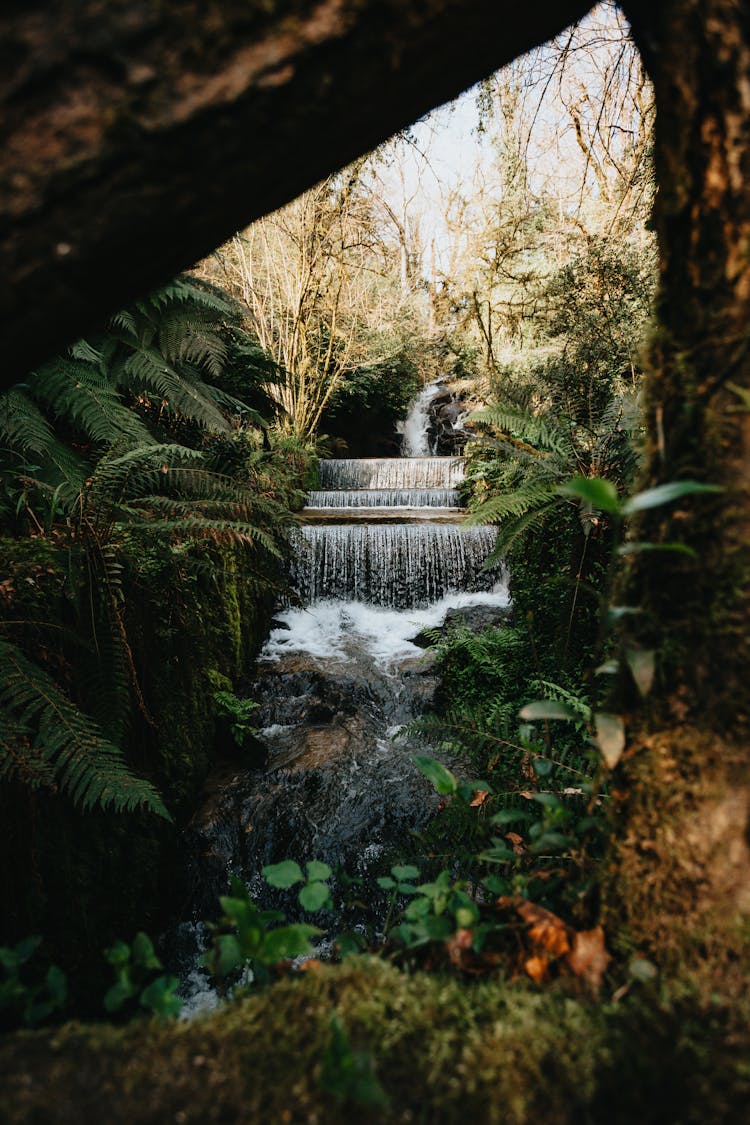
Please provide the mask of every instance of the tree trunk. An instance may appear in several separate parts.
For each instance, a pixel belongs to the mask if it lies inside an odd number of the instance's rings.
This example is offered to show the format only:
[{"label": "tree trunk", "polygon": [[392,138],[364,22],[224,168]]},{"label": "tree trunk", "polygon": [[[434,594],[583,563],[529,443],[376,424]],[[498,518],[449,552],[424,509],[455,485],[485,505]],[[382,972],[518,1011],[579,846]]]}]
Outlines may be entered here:
[{"label": "tree trunk", "polygon": [[626,641],[656,650],[659,679],[647,705],[631,713],[629,739],[617,797],[620,817],[606,909],[626,948],[648,950],[665,965],[690,967],[709,983],[733,964],[741,948],[741,923],[750,913],[748,736],[750,732],[750,507],[750,9],[739,0],[669,0],[656,8],[645,0],[634,0],[625,7],[655,88],[657,105],[656,170],[659,187],[654,218],[660,246],[661,287],[646,403],[649,440],[645,486],[685,478],[721,485],[720,494],[690,497],[644,514],[634,538],[659,544],[679,540],[696,550],[696,559],[661,550],[635,555],[623,585],[623,596],[642,610]]},{"label": "tree trunk", "polygon": [[107,0],[31,0],[4,6],[0,15],[2,142],[0,149],[0,386],[10,383],[128,301],[196,262],[250,221],[277,207],[522,52],[555,35],[586,12],[591,0],[538,0],[527,6],[512,0],[272,0]]}]

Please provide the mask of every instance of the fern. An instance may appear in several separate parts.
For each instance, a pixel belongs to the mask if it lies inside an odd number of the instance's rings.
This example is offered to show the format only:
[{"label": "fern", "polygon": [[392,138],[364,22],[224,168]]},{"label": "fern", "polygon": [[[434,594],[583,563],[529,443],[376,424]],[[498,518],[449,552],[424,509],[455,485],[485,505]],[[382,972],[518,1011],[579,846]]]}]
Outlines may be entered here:
[{"label": "fern", "polygon": [[154,786],[130,772],[118,747],[104,738],[94,722],[77,708],[48,674],[25,657],[19,649],[8,641],[0,640],[0,667],[2,671],[0,694],[0,779],[16,777],[34,786],[53,787],[69,797],[80,809],[111,808],[118,812],[144,809],[171,820]]},{"label": "fern", "polygon": [[566,457],[570,449],[568,436],[564,429],[555,425],[552,419],[510,406],[498,404],[471,414],[469,420],[479,422],[496,427],[509,434],[545,452],[550,452],[562,457]]}]

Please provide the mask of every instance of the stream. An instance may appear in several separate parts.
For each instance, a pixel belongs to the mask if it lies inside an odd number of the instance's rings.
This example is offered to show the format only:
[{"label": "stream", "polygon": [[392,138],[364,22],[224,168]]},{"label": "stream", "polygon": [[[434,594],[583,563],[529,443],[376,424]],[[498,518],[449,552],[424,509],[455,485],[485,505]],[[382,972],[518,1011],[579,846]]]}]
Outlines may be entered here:
[{"label": "stream", "polygon": [[461,457],[430,457],[428,443],[429,403],[440,385],[433,382],[418,395],[403,426],[405,457],[386,459],[340,459],[320,463],[320,488],[310,493],[301,524],[291,575],[303,607],[281,609],[259,658],[252,696],[259,706],[254,716],[266,763],[260,769],[226,768],[212,779],[209,796],[186,832],[190,919],[179,926],[175,940],[187,1014],[214,1005],[217,999],[197,959],[206,934],[197,919],[215,915],[217,896],[226,890],[229,873],[238,874],[264,907],[291,904],[267,887],[260,873],[262,867],[291,857],[301,863],[314,858],[362,879],[412,831],[421,829],[436,812],[440,798],[412,763],[415,752],[426,752],[452,762],[405,728],[431,707],[438,684],[424,632],[452,622],[484,626],[504,619],[508,603],[507,584],[501,570],[483,567],[496,538],[490,528],[462,528],[458,485],[464,472]]}]

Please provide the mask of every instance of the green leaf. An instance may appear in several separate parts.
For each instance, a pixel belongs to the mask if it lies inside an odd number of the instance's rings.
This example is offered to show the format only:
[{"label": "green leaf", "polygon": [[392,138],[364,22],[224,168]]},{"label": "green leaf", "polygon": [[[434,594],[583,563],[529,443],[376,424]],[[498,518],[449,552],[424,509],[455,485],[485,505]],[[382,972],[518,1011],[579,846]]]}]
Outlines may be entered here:
[{"label": "green leaf", "polygon": [[564,703],[552,700],[538,700],[526,704],[519,712],[519,718],[529,721],[540,720],[551,720],[580,721],[581,717],[571,707]]},{"label": "green leaf", "polygon": [[543,792],[541,793],[536,793],[532,795],[532,800],[547,808],[553,808],[555,809],[563,807],[562,803],[558,797],[552,793]]},{"label": "green leaf", "polygon": [[13,951],[14,956],[17,964],[24,964],[31,958],[42,942],[42,937],[39,935],[31,935],[17,943]]},{"label": "green leaf", "polygon": [[382,889],[387,890],[395,889],[397,885],[394,879],[387,876],[382,877],[378,877],[376,881],[378,886]]},{"label": "green leaf", "polygon": [[61,1008],[64,1004],[67,998],[67,979],[65,974],[57,965],[51,965],[48,970],[46,976],[46,983],[51,1002],[55,1008]]},{"label": "green leaf", "polygon": [[129,979],[124,978],[119,980],[109,988],[105,994],[103,1002],[105,1010],[109,1013],[118,1012],[136,993],[136,989]]},{"label": "green leaf", "polygon": [[218,951],[218,972],[220,976],[225,976],[245,963],[246,957],[240,945],[238,938],[234,935],[222,935],[217,939]]},{"label": "green leaf", "polygon": [[648,695],[653,685],[655,674],[655,654],[653,650],[641,650],[627,649],[625,653],[627,663],[642,698]]},{"label": "green leaf", "polygon": [[430,757],[422,755],[415,755],[413,760],[417,767],[430,781],[437,792],[444,795],[450,795],[455,793],[458,787],[457,779],[442,763]]},{"label": "green leaf", "polygon": [[553,766],[552,762],[545,758],[537,758],[532,761],[534,772],[538,777],[546,777],[551,773]]},{"label": "green leaf", "polygon": [[720,486],[689,480],[668,482],[636,494],[623,503],[622,509],[624,513],[628,515],[667,504],[688,495],[710,493],[716,493],[724,490]]},{"label": "green leaf", "polygon": [[313,912],[321,910],[330,901],[330,892],[326,883],[319,881],[314,881],[304,886],[299,893],[299,902],[306,911]]},{"label": "green leaf", "polygon": [[481,853],[478,857],[481,860],[488,863],[505,863],[516,860],[516,856],[512,849],[503,841],[494,841],[492,847]]},{"label": "green leaf", "polygon": [[299,864],[292,860],[286,860],[279,863],[263,867],[262,874],[266,881],[273,887],[285,889],[305,880]]},{"label": "green leaf", "polygon": [[509,894],[512,889],[511,883],[506,879],[496,875],[492,875],[485,877],[482,881],[482,885],[487,889],[490,894],[501,895]]},{"label": "green leaf", "polygon": [[542,834],[537,840],[528,850],[533,854],[542,854],[546,852],[560,852],[571,847],[571,839],[559,833],[549,831]]},{"label": "green leaf", "polygon": [[416,879],[420,877],[420,871],[415,865],[398,865],[391,868],[391,872],[394,878],[399,881],[410,880]]},{"label": "green leaf", "polygon": [[578,476],[561,485],[557,490],[560,495],[580,500],[589,504],[594,508],[611,513],[620,513],[621,505],[615,486],[609,481],[602,478],[593,478]]},{"label": "green leaf", "polygon": [[177,992],[180,983],[176,977],[169,975],[163,975],[158,977],[143,990],[140,996],[140,1005],[146,1009],[163,1018],[170,1018],[178,1016],[183,1006]]},{"label": "green leaf", "polygon": [[458,928],[465,929],[472,927],[478,919],[478,911],[475,906],[474,908],[460,906],[454,913],[455,921]]},{"label": "green leaf", "polygon": [[108,963],[116,967],[127,965],[130,961],[131,952],[128,944],[120,940],[118,940],[103,953]]},{"label": "green leaf", "polygon": [[297,923],[271,931],[265,936],[262,953],[262,958],[265,963],[269,964],[307,954],[311,951],[310,939],[324,932],[317,927],[301,923]]},{"label": "green leaf", "polygon": [[332,874],[331,868],[326,864],[321,861],[307,861],[306,868],[307,877],[308,881],[324,881],[330,878]]},{"label": "green leaf", "polygon": [[618,554],[622,556],[634,555],[651,552],[668,552],[682,554],[691,558],[697,558],[698,554],[694,549],[686,544],[675,542],[660,543],[643,541],[632,541],[618,548]]},{"label": "green leaf", "polygon": [[519,809],[503,809],[491,818],[491,824],[502,825],[508,825],[514,823],[527,821],[529,818],[529,814]]},{"label": "green leaf", "polygon": [[594,717],[596,735],[595,742],[607,767],[613,769],[618,763],[626,745],[625,728],[622,716],[605,712],[597,712]]},{"label": "green leaf", "polygon": [[146,970],[158,970],[163,967],[161,962],[156,955],[153,946],[151,939],[143,932],[138,932],[133,940],[131,948],[131,953],[134,964]]}]

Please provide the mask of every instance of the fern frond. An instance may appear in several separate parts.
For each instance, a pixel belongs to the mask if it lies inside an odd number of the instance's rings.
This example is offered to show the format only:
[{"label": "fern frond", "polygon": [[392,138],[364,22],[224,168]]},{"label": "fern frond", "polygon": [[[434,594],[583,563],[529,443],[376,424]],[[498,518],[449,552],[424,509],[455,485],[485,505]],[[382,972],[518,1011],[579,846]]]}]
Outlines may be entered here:
[{"label": "fern frond", "polygon": [[217,404],[214,389],[202,381],[175,370],[156,348],[141,346],[133,351],[118,367],[115,377],[119,386],[130,391],[134,395],[148,398],[155,395],[166,404],[171,411],[194,421],[205,429],[228,431],[230,427]]},{"label": "fern frond", "polygon": [[55,786],[83,810],[112,807],[116,812],[143,809],[171,819],[156,790],[149,782],[132,774],[126,765],[121,750],[103,737],[94,722],[77,708],[50,676],[27,658],[17,647],[0,639],[0,666],[3,674],[0,689],[0,712],[3,716],[0,750],[0,776],[14,776],[36,785],[50,784],[53,778]]},{"label": "fern frond", "polygon": [[72,420],[87,437],[95,442],[105,444],[124,439],[132,443],[145,444],[153,439],[139,418],[123,404],[115,387],[88,362],[60,357],[38,369],[28,380],[29,391],[37,402],[54,416]]},{"label": "fern frond", "polygon": [[512,406],[497,404],[472,413],[469,420],[481,422],[495,427],[537,448],[541,451],[553,453],[563,457],[567,456],[570,450],[568,437],[565,428],[557,426],[548,416],[539,416]]},{"label": "fern frond", "polygon": [[512,517],[516,519],[525,515],[528,511],[557,500],[553,486],[544,481],[529,480],[511,492],[504,492],[490,498],[474,510],[463,522],[468,526],[495,524],[501,524]]}]

